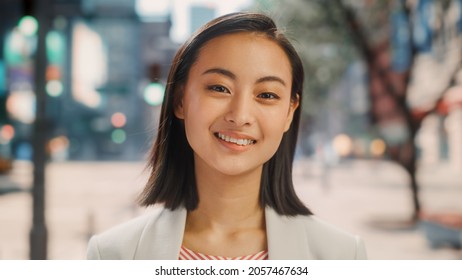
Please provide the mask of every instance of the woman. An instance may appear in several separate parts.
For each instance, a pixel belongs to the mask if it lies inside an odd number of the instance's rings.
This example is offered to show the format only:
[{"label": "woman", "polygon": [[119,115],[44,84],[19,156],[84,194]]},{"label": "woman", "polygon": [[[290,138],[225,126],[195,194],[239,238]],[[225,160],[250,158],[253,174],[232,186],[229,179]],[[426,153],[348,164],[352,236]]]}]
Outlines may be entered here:
[{"label": "woman", "polygon": [[304,72],[300,58],[290,43],[267,16],[251,13],[235,13],[212,20],[195,33],[180,49],[175,57],[169,74],[157,136],[150,159],[151,175],[141,197],[142,206],[156,205],[154,211],[92,238],[89,243],[88,258],[93,259],[351,259],[365,258],[365,250],[360,238],[345,233],[317,219],[295,194],[292,179],[292,167],[300,118]]}]

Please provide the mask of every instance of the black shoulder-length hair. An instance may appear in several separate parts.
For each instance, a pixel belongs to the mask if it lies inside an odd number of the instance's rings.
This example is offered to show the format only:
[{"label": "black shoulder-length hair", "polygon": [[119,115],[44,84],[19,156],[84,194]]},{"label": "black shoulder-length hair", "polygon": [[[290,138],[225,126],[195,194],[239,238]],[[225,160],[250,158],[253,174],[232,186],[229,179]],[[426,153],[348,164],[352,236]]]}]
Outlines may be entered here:
[{"label": "black shoulder-length hair", "polygon": [[[139,198],[141,205],[147,206],[157,203],[164,203],[164,207],[173,210],[183,206],[189,211],[197,208],[199,199],[196,187],[193,151],[186,138],[183,120],[178,119],[174,114],[174,110],[182,98],[183,88],[187,81],[190,68],[196,60],[200,50],[207,42],[222,35],[241,32],[250,32],[263,35],[277,43],[285,52],[291,64],[292,78],[291,99],[302,104],[302,97],[304,73],[301,60],[293,46],[276,26],[272,19],[267,16],[256,13],[234,13],[216,18],[203,26],[187,40],[177,52],[172,64],[169,74],[162,106],[157,136],[151,152],[148,164],[151,173],[148,181]],[[290,216],[313,214],[300,200],[294,190],[292,178],[292,170],[301,112],[301,105],[294,112],[293,120],[289,129],[283,136],[279,147],[271,159],[263,165],[259,199],[261,207],[271,206],[278,214]]]}]

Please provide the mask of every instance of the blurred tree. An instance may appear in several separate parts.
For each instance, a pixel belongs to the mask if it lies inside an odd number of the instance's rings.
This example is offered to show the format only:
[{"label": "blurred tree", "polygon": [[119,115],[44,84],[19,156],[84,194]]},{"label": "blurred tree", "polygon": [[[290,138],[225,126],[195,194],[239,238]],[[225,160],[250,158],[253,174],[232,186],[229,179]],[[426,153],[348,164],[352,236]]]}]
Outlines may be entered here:
[{"label": "blurred tree", "polygon": [[[460,42],[457,34],[453,33],[448,21],[450,13],[460,4],[458,1],[444,0],[439,1],[425,0],[410,1],[402,0],[387,1],[379,0],[356,1],[356,7],[349,1],[335,0],[336,4],[342,10],[346,28],[348,28],[354,43],[361,54],[368,68],[369,82],[369,93],[371,100],[371,114],[374,122],[386,141],[390,158],[402,166],[409,174],[414,210],[412,214],[412,221],[416,221],[421,210],[421,206],[419,198],[419,185],[416,177],[417,165],[416,136],[424,118],[438,109],[438,105],[443,101],[443,95],[455,82],[457,73],[460,69],[460,55],[454,55],[453,48],[460,52]],[[434,63],[435,67],[439,66],[445,70],[437,73],[438,77],[434,83],[439,85],[433,91],[419,92],[417,99],[425,99],[425,102],[416,102],[413,88],[415,84],[422,82],[420,71],[429,57]],[[369,22],[373,22],[389,30],[382,38],[378,37],[371,41]],[[374,16],[367,18],[361,14],[373,15],[374,10],[380,11],[387,16]],[[358,10],[358,3],[363,5]]]},{"label": "blurred tree", "polygon": [[[317,114],[313,107],[322,108],[319,103],[325,101],[325,91],[344,75],[346,67],[359,59],[366,65],[368,77],[368,89],[370,100],[370,115],[375,128],[385,140],[389,157],[403,167],[409,174],[413,205],[412,222],[416,221],[421,210],[418,181],[416,180],[417,162],[415,139],[424,118],[429,114],[436,111],[443,99],[443,94],[454,84],[461,65],[459,32],[460,28],[462,5],[460,0],[392,0],[332,0],[328,1],[316,0],[307,1],[299,0],[281,1],[259,0],[256,8],[268,12],[281,24],[288,27],[296,36],[301,54],[307,69],[307,91],[316,95],[308,94],[305,107],[308,114]],[[445,70],[435,73],[438,77],[432,91],[415,93],[415,85],[422,81],[421,69],[428,67],[429,60],[440,69]],[[451,13],[457,17],[451,23]]]}]

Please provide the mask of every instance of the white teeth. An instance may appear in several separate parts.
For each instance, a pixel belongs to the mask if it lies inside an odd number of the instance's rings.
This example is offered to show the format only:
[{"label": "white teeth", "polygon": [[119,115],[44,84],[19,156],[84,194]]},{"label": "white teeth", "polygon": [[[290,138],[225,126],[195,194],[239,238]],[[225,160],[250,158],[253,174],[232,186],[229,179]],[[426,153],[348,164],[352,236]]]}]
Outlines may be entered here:
[{"label": "white teeth", "polygon": [[229,136],[218,133],[217,134],[218,138],[219,138],[227,142],[233,143],[241,146],[245,146],[247,145],[254,144],[255,142],[255,140],[247,139],[238,139],[230,137]]}]

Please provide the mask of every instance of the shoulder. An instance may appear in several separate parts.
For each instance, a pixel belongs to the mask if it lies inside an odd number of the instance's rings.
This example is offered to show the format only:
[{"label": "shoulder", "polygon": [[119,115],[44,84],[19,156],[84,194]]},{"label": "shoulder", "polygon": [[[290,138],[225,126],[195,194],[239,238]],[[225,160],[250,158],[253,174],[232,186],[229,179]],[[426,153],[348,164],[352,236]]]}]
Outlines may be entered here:
[{"label": "shoulder", "polygon": [[116,226],[100,234],[93,236],[90,240],[88,245],[87,258],[90,259],[134,259],[140,241],[143,233],[149,224],[155,223],[162,215],[165,210],[166,209],[158,207],[148,213],[124,223]]},{"label": "shoulder", "polygon": [[351,234],[341,229],[326,222],[315,216],[311,215],[312,216],[297,216],[296,218],[301,224],[304,230],[311,252],[316,259],[366,259],[366,253],[364,244],[362,240],[359,236]]},{"label": "shoulder", "polygon": [[267,206],[266,211],[267,234],[269,254],[271,259],[331,259],[335,260],[344,259],[365,259],[366,257],[364,245],[361,239],[357,236],[348,233],[331,225],[312,215],[284,216],[277,213],[271,208]]}]

